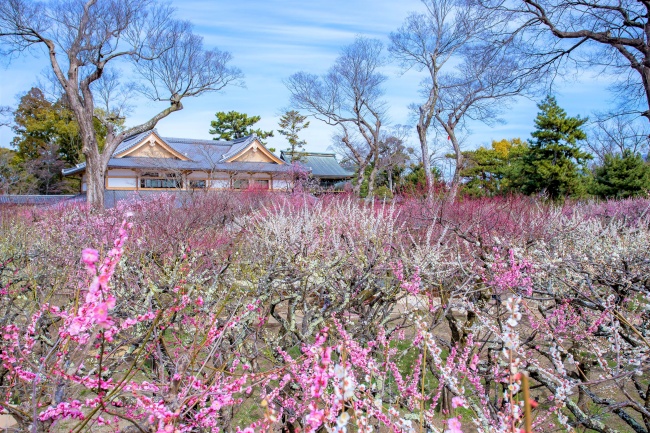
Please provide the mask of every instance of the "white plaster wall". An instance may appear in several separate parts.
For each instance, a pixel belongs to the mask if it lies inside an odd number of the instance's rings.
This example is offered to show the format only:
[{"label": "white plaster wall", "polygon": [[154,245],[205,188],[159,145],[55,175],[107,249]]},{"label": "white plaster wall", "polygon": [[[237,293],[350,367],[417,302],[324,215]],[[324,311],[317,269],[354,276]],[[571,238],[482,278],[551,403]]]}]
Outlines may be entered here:
[{"label": "white plaster wall", "polygon": [[111,178],[109,177],[107,181],[108,183],[108,188],[136,188],[136,178]]},{"label": "white plaster wall", "polygon": [[210,183],[210,188],[217,189],[226,189],[230,187],[230,181],[226,179],[218,179],[216,180],[211,180]]},{"label": "white plaster wall", "polygon": [[108,170],[108,177],[115,176],[131,176],[135,177],[135,172],[129,169],[110,169],[112,170]]},{"label": "white plaster wall", "polygon": [[291,182],[286,180],[274,179],[273,182],[273,189],[277,189],[286,190],[291,188]]},{"label": "white plaster wall", "polygon": [[209,175],[205,172],[201,171],[195,171],[197,172],[192,172],[189,174],[188,174],[187,178],[193,180],[197,179],[200,180],[206,179],[208,176]]}]

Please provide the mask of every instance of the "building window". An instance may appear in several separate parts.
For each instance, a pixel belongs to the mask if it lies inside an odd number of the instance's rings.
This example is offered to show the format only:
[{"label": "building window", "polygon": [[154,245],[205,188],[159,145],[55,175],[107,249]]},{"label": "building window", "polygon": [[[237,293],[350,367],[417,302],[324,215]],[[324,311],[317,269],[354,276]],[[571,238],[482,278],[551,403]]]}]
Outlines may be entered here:
[{"label": "building window", "polygon": [[207,187],[207,183],[206,180],[190,180],[189,183],[189,187],[192,189],[204,189]]},{"label": "building window", "polygon": [[254,185],[257,189],[269,189],[269,180],[255,180]]},{"label": "building window", "polygon": [[[140,188],[147,189],[178,189],[182,188],[182,180],[177,174],[173,173],[161,176],[159,173],[148,172],[150,173],[144,173],[143,177],[144,176],[148,176],[140,178]],[[155,177],[148,177],[151,175],[155,175]]]},{"label": "building window", "polygon": [[233,182],[233,189],[237,189],[241,190],[244,189],[248,189],[249,185],[249,183],[248,179],[234,179]]}]

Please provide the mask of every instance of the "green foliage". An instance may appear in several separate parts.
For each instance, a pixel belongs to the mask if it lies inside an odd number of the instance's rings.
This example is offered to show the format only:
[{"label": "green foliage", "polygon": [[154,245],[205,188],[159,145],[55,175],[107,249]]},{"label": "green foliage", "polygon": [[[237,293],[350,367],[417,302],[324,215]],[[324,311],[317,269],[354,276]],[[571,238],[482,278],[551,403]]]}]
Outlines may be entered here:
[{"label": "green foliage", "polygon": [[0,147],[0,194],[27,194],[35,191],[35,185],[36,181],[33,176],[24,169],[15,151],[5,148]]},{"label": "green foliage", "polygon": [[[422,163],[410,164],[408,173],[402,177],[400,188],[400,190],[409,194],[426,193],[427,189],[426,184],[426,178],[424,169]],[[432,167],[431,171],[433,175],[434,183],[442,182],[442,174],[438,168],[439,167]]]},{"label": "green foliage", "polygon": [[[24,184],[20,186],[14,185],[13,190],[45,194],[78,192],[78,180],[63,178],[61,170],[66,167],[73,166],[84,159],[81,152],[82,144],[78,124],[63,98],[51,103],[39,88],[33,88],[22,97],[19,105],[14,114],[14,125],[13,130],[15,134],[12,144],[16,150],[16,163],[13,167],[26,172],[12,178],[20,179]],[[102,147],[107,133],[106,127],[97,117],[93,121],[100,148]],[[117,129],[121,128],[123,121],[119,121]]]},{"label": "green foliage", "polygon": [[273,131],[263,131],[260,129],[253,129],[252,126],[261,120],[261,116],[248,116],[247,114],[234,111],[228,112],[217,112],[215,115],[218,119],[211,121],[209,133],[218,136],[213,139],[217,139],[231,140],[240,138],[255,134],[261,139],[273,136]]},{"label": "green foliage", "polygon": [[527,145],[519,137],[509,140],[505,139],[498,141],[493,141],[490,148],[481,147],[473,151],[463,151],[464,161],[464,167],[460,170],[460,175],[464,180],[462,191],[466,194],[475,197],[492,196],[509,192],[511,180],[520,170],[519,162],[522,156],[528,149]]},{"label": "green foliage", "polygon": [[300,159],[300,152],[303,151],[306,141],[299,138],[298,133],[309,126],[310,122],[304,122],[308,117],[301,115],[297,110],[292,110],[285,113],[281,118],[278,125],[282,128],[277,132],[286,137],[289,144],[288,152],[291,154],[291,163]]},{"label": "green foliage", "polygon": [[374,196],[379,199],[391,199],[393,198],[393,194],[389,188],[385,185],[381,185],[374,190]]},{"label": "green foliage", "polygon": [[[369,184],[369,178],[372,168],[372,164],[369,164],[365,169],[363,175],[363,181],[360,187],[359,194],[361,198],[365,198],[368,196]],[[356,182],[360,174],[358,169],[353,178],[353,183]]]},{"label": "green foliage", "polygon": [[526,194],[545,193],[554,200],[567,196],[582,196],[585,192],[584,174],[582,168],[586,161],[592,156],[580,150],[578,143],[586,138],[586,133],[580,128],[587,122],[588,118],[569,117],[563,109],[558,106],[554,97],[548,96],[537,106],[541,109],[535,120],[535,131],[531,134],[533,139],[529,141],[528,151],[522,156],[520,169],[513,181],[513,187],[518,188]]},{"label": "green foliage", "polygon": [[602,166],[596,168],[594,172],[594,181],[592,187],[592,193],[602,198],[626,198],[638,196],[646,194],[650,189],[650,167],[644,161],[640,154],[635,154],[627,148],[622,154],[606,155]]},{"label": "green foliage", "polygon": [[33,87],[28,93],[23,96],[15,113],[13,130],[16,135],[11,144],[16,148],[18,157],[23,161],[37,160],[42,150],[47,147],[48,142],[58,146],[61,159],[69,165],[73,165],[79,162],[81,158],[81,141],[78,125],[71,110],[60,100],[53,103],[47,100],[41,90]]}]

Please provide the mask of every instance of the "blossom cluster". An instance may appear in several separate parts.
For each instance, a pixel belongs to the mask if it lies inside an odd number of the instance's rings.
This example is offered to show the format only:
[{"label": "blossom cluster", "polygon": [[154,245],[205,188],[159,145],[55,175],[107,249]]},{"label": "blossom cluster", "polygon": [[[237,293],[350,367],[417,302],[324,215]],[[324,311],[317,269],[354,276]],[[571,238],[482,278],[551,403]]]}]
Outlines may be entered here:
[{"label": "blossom cluster", "polygon": [[[260,198],[214,196],[189,211],[170,199],[128,204],[130,213],[123,207],[97,215],[75,207],[32,213],[28,222],[16,218],[14,229],[0,243],[0,307],[8,313],[0,320],[0,412],[11,415],[23,430],[126,431],[188,432],[209,431],[409,432],[413,431],[511,433],[568,430],[579,425],[597,432],[607,432],[602,410],[637,432],[643,415],[650,350],[647,341],[650,307],[646,276],[650,270],[650,231],[641,212],[631,220],[610,211],[603,217],[591,207],[556,208],[514,200],[432,204],[431,209],[410,201],[394,205],[357,202],[346,197],[314,199],[297,196],[267,200]],[[625,390],[610,396],[611,389]]]}]

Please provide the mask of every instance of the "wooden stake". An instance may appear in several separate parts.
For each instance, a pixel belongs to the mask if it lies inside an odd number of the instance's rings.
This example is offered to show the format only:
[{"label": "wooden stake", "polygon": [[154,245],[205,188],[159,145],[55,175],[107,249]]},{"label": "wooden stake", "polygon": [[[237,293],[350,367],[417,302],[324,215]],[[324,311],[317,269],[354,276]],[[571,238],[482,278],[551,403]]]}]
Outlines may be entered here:
[{"label": "wooden stake", "polygon": [[522,386],[524,401],[524,421],[525,429],[524,429],[526,433],[532,433],[532,411],[529,385],[529,381],[527,372],[522,372]]}]

